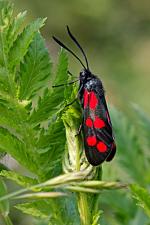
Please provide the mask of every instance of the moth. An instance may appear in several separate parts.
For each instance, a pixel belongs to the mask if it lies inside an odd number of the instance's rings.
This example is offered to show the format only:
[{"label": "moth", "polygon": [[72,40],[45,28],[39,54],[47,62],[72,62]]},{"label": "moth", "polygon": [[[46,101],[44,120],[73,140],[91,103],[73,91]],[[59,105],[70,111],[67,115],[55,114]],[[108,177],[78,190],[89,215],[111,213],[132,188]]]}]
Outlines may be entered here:
[{"label": "moth", "polygon": [[[78,56],[70,49],[59,40],[55,37],[52,38],[62,47],[72,54],[81,64],[83,68],[79,75],[79,80],[78,78],[79,83],[78,98],[79,98],[82,109],[83,118],[83,122],[81,128],[83,132],[84,144],[85,154],[89,163],[94,166],[98,166],[105,161],[111,161],[115,155],[116,151],[116,147],[115,140],[113,132],[112,125],[107,105],[105,97],[105,93],[102,82],[98,77],[91,72],[87,58],[87,57],[83,49],[75,37],[71,32],[67,25],[67,31],[69,36],[80,50],[85,60],[86,66],[84,64]],[[69,104],[70,106],[76,99]],[[69,83],[71,84],[77,81],[74,81]],[[65,84],[63,84],[56,86],[61,86]]]}]

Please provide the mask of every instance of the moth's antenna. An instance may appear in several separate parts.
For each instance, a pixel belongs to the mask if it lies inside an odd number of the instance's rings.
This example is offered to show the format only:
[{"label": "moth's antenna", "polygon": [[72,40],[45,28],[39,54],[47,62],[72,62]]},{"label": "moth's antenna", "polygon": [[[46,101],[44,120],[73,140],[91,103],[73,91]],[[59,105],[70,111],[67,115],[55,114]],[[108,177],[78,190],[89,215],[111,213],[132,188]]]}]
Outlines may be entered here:
[{"label": "moth's antenna", "polygon": [[55,37],[53,35],[53,39],[62,47],[68,51],[77,59],[78,59],[78,60],[84,68],[85,69],[87,68],[85,66],[79,57],[71,50],[59,40]]},{"label": "moth's antenna", "polygon": [[84,57],[86,62],[87,68],[89,71],[89,65],[86,54],[85,53],[83,49],[79,43],[76,39],[71,32],[69,28],[69,26],[67,26],[67,31],[70,37],[81,51]]}]

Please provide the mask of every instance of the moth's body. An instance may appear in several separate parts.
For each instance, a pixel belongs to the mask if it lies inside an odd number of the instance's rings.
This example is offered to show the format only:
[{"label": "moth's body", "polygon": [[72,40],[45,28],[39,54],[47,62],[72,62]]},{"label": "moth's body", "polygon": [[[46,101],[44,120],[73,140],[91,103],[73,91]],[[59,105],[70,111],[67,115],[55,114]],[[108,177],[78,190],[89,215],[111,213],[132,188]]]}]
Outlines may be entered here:
[{"label": "moth's body", "polygon": [[90,71],[85,70],[80,73],[79,97],[83,110],[83,129],[84,141],[85,153],[90,164],[96,166],[100,164],[104,161],[110,161],[114,157],[116,149],[115,145],[114,138],[112,131],[112,126],[107,106],[105,99],[105,95],[103,86],[101,80],[91,73]]},{"label": "moth's body", "polygon": [[[112,130],[112,126],[107,106],[105,98],[105,94],[101,80],[90,72],[89,67],[88,61],[86,55],[84,51],[79,43],[70,31],[69,27],[67,25],[67,31],[70,37],[77,46],[81,51],[85,59],[86,67],[80,58],[70,49],[55,37],[53,37],[56,42],[62,47],[71,53],[80,63],[84,69],[79,76],[80,85],[79,83],[79,89],[78,93],[81,104],[83,111],[83,129],[84,143],[85,153],[89,163],[95,166],[99,165],[103,162],[112,160],[114,156],[116,151],[116,147]],[[69,104],[67,105],[73,104],[74,101]],[[74,83],[73,81],[69,84]],[[61,84],[57,86],[62,86]]]}]

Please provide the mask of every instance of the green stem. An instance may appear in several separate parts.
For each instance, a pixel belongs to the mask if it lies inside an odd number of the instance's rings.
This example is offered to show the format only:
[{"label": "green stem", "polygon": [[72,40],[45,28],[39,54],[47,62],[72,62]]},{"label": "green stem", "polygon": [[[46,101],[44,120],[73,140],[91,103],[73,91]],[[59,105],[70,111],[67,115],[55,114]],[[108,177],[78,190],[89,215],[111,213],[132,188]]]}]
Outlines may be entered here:
[{"label": "green stem", "polygon": [[87,194],[83,193],[79,193],[78,196],[78,207],[80,215],[81,225],[91,225],[91,217],[89,209],[88,201],[87,196],[88,198]]},{"label": "green stem", "polygon": [[[80,192],[78,195],[78,208],[80,216],[81,224],[82,225],[90,225],[91,223],[91,217],[89,209],[88,200],[88,195],[85,193]],[[78,136],[75,141],[76,141],[76,170],[79,171],[80,169],[80,150],[82,145],[81,144],[81,140],[79,139],[80,137]]]},{"label": "green stem", "polygon": [[79,137],[76,137],[75,141],[76,143],[76,171],[80,171],[80,146],[81,148]]},{"label": "green stem", "polygon": [[13,225],[13,224],[9,216],[5,216],[4,219],[4,220],[6,224],[7,225]]}]

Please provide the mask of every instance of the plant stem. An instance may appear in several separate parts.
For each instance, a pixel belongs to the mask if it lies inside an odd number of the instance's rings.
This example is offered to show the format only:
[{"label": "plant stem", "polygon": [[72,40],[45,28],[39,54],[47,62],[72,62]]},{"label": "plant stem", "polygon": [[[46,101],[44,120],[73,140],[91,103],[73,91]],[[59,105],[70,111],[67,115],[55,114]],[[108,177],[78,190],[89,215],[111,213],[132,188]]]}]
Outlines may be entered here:
[{"label": "plant stem", "polygon": [[13,225],[13,224],[9,216],[4,216],[4,220],[6,224],[7,225]]},{"label": "plant stem", "polygon": [[81,137],[78,137],[75,139],[76,143],[76,171],[80,171],[80,147],[81,147],[79,138]]},{"label": "plant stem", "polygon": [[[91,220],[90,215],[88,201],[88,195],[85,193],[80,192],[78,195],[77,199],[78,201],[78,208],[80,216],[81,224],[82,225],[89,225],[91,224]],[[79,171],[80,169],[80,154],[81,144],[81,140],[78,139],[80,138],[79,135],[77,139],[76,137],[76,170]]]},{"label": "plant stem", "polygon": [[83,193],[79,193],[78,196],[78,207],[80,215],[81,225],[91,225],[91,220],[90,216],[91,217],[89,209],[88,201],[87,196],[88,198],[87,194]]}]

